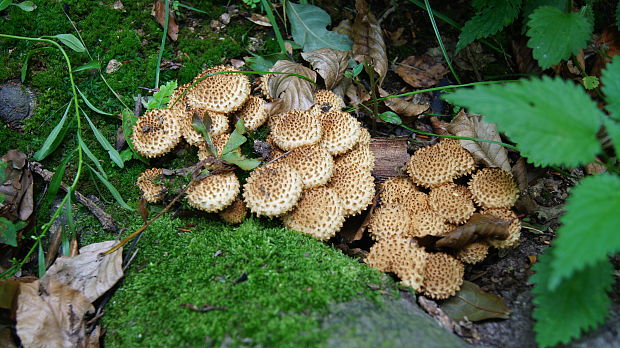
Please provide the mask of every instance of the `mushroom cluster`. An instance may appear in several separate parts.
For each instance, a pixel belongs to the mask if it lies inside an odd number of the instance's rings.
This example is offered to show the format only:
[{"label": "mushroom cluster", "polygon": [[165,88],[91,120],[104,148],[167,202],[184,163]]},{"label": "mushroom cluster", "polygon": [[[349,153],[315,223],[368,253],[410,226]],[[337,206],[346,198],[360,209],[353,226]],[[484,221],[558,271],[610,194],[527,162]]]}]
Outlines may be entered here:
[{"label": "mushroom cluster", "polygon": [[[490,245],[496,248],[514,247],[518,242],[520,234],[520,221],[511,209],[517,198],[518,190],[511,174],[498,168],[483,168],[475,172],[474,159],[468,151],[461,147],[457,140],[445,139],[436,144],[422,148],[413,154],[407,164],[408,177],[396,177],[388,179],[380,185],[380,207],[373,211],[368,229],[375,241],[365,261],[371,266],[385,272],[392,272],[401,278],[403,283],[435,299],[444,299],[454,295],[463,282],[464,263],[473,264],[481,261],[487,256]],[[456,250],[429,249],[421,245],[422,238],[429,236],[443,237],[468,222],[475,212],[484,215],[491,215],[508,224],[508,238],[504,240],[494,239],[473,239],[463,247]],[[454,181],[471,174],[467,185],[459,185]]]}]

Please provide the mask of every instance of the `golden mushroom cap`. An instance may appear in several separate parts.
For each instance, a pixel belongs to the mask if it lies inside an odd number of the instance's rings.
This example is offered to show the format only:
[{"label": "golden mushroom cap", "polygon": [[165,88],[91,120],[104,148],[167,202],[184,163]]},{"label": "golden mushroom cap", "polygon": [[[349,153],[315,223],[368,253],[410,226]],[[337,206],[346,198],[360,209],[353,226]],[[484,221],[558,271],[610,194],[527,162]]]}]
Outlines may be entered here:
[{"label": "golden mushroom cap", "polygon": [[397,236],[392,236],[394,237],[382,239],[373,244],[365,260],[369,266],[377,269],[382,272],[393,272],[397,274],[405,285],[410,286],[419,291],[423,281],[424,267],[428,253],[422,248],[408,238]]},{"label": "golden mushroom cap", "polygon": [[424,279],[422,289],[424,294],[434,299],[445,299],[456,294],[463,282],[464,270],[464,265],[457,259],[447,254],[439,252],[430,254],[427,258],[424,270]]},{"label": "golden mushroom cap", "polygon": [[161,156],[173,149],[179,142],[181,138],[180,121],[178,117],[176,117],[171,109],[154,109],[146,112],[142,117],[139,117],[134,127],[132,137],[134,146],[136,150],[145,157],[150,158]]},{"label": "golden mushroom cap", "polygon": [[269,161],[273,160],[285,154],[286,152],[281,149],[277,146],[273,140],[273,137],[270,133],[267,137],[266,142],[269,144],[270,148],[270,153],[268,157]]},{"label": "golden mushroom cap", "polygon": [[229,206],[235,199],[239,193],[240,189],[240,184],[237,178],[233,172],[210,175],[197,182],[188,189],[187,198],[189,205],[200,210],[208,212],[217,212]]},{"label": "golden mushroom cap", "polygon": [[499,168],[484,168],[473,174],[469,184],[469,188],[472,193],[473,197],[477,204],[484,208],[509,208],[513,206],[516,200],[519,191],[511,173],[505,171]]},{"label": "golden mushroom cap", "polygon": [[[247,76],[239,73],[226,73],[217,75],[210,76],[197,83],[187,94],[187,104],[192,108],[204,108],[210,111],[225,113],[230,113],[240,109],[250,95],[251,85]],[[221,65],[205,70],[194,79],[194,82],[198,81],[203,77],[211,73],[228,71],[229,72],[239,71],[235,67]]]},{"label": "golden mushroom cap", "polygon": [[198,113],[204,121],[205,117],[208,116],[211,121],[211,125],[208,131],[209,135],[214,136],[223,134],[229,131],[229,120],[227,114],[209,111],[203,108],[199,108],[197,109],[193,109],[185,113],[185,114],[181,119],[181,132],[186,141],[190,144],[196,146],[200,146],[201,143],[204,143],[204,137],[193,128],[193,117],[194,113]]},{"label": "golden mushroom cap", "polygon": [[[183,93],[188,89],[191,83],[187,83],[178,87],[173,91],[171,95],[168,103],[168,107],[176,113],[178,113],[179,117],[186,114],[186,106],[187,100],[186,95],[180,98]],[[176,103],[175,105],[175,101],[177,101]],[[174,108],[173,106],[174,103]]]},{"label": "golden mushroom cap", "polygon": [[448,183],[432,189],[429,194],[429,202],[431,209],[451,223],[460,224],[466,222],[471,216],[474,213],[475,209],[471,196],[471,194],[467,188],[453,183]]},{"label": "golden mushroom cap", "polygon": [[380,191],[380,201],[383,206],[405,205],[407,201],[411,199],[411,197],[415,192],[419,192],[417,188],[410,178],[406,177],[391,177],[382,182],[379,187]]},{"label": "golden mushroom cap", "polygon": [[247,214],[247,209],[245,204],[241,198],[238,195],[231,204],[227,207],[218,213],[220,217],[224,221],[229,224],[238,224],[242,222],[245,218]]},{"label": "golden mushroom cap", "polygon": [[375,157],[373,153],[370,148],[370,144],[364,144],[358,143],[349,151],[343,154],[336,157],[335,161],[338,165],[343,166],[347,166],[351,165],[358,166],[367,170],[372,171],[374,168]]},{"label": "golden mushroom cap", "polygon": [[[216,135],[211,137],[212,142],[218,153],[217,152],[216,156],[221,156],[223,150],[226,144],[230,138],[230,133],[222,133],[224,134]],[[203,142],[198,143],[198,152],[197,154],[200,161],[201,161],[212,155],[208,152],[208,147],[205,141],[201,141]]]},{"label": "golden mushroom cap", "polygon": [[143,193],[142,196],[146,201],[152,203],[156,203],[160,201],[163,197],[165,187],[162,185],[156,183],[155,181],[163,175],[163,170],[160,168],[152,168],[148,169],[139,176],[136,183]]},{"label": "golden mushroom cap", "polygon": [[455,256],[460,261],[467,264],[475,264],[480,262],[484,260],[488,254],[489,246],[486,242],[475,242],[466,246],[458,251]]},{"label": "golden mushroom cap", "polygon": [[445,218],[433,211],[428,210],[416,213],[415,213],[410,216],[411,222],[411,228],[409,232],[412,237],[423,237],[428,235],[435,236],[440,236],[446,234],[447,228]]},{"label": "golden mushroom cap", "polygon": [[321,140],[322,128],[321,123],[317,117],[310,111],[292,110],[280,117],[273,127],[271,132],[273,140],[278,147],[284,150],[290,150],[301,146],[317,144]]},{"label": "golden mushroom cap", "polygon": [[259,215],[271,217],[281,215],[291,210],[297,203],[301,195],[303,186],[301,177],[295,169],[281,162],[274,162],[253,170],[245,183],[243,195],[244,200],[250,211]]},{"label": "golden mushroom cap", "polygon": [[368,228],[373,240],[379,240],[396,236],[406,236],[409,232],[411,228],[411,222],[407,211],[398,206],[389,206],[375,209],[372,214]]},{"label": "golden mushroom cap", "polygon": [[421,186],[429,188],[450,182],[454,179],[471,172],[474,168],[474,159],[468,151],[461,147],[458,141],[453,139],[446,139],[436,144],[419,149],[412,155],[407,165],[407,171],[415,183]]},{"label": "golden mushroom cap", "polygon": [[345,219],[339,198],[336,193],[326,187],[317,187],[308,190],[304,190],[300,200],[292,211],[283,216],[283,221],[284,225],[289,228],[312,236],[319,240],[327,240],[334,236],[341,228]]},{"label": "golden mushroom cap", "polygon": [[493,208],[491,209],[486,209],[482,211],[482,215],[492,215],[497,217],[503,220],[508,220],[512,221],[508,227],[509,236],[506,240],[488,239],[486,240],[491,246],[500,249],[518,246],[521,233],[521,223],[516,214],[511,210],[507,208]]},{"label": "golden mushroom cap", "polygon": [[428,194],[418,191],[419,192],[414,192],[410,194],[409,198],[402,204],[410,214],[416,214],[422,212],[431,210],[429,202]]},{"label": "golden mushroom cap", "polygon": [[237,113],[240,118],[244,120],[244,124],[247,130],[256,130],[266,122],[269,116],[269,115],[265,107],[266,102],[262,98],[254,96],[249,96],[249,97]]},{"label": "golden mushroom cap", "polygon": [[345,103],[341,97],[329,90],[318,90],[314,95],[315,102],[317,106],[318,105],[321,112],[328,112],[334,110],[339,111],[345,107]]},{"label": "golden mushroom cap", "polygon": [[358,141],[359,144],[363,144],[370,145],[371,141],[371,136],[369,132],[365,127],[361,126],[360,127],[360,135]]},{"label": "golden mushroom cap", "polygon": [[331,155],[323,148],[318,145],[305,146],[296,148],[280,160],[295,169],[301,177],[304,189],[308,189],[326,184],[332,176],[334,165],[334,161]]},{"label": "golden mushroom cap", "polygon": [[323,133],[320,144],[326,148],[329,153],[333,155],[338,155],[346,152],[352,149],[354,145],[358,142],[362,128],[358,121],[348,113],[340,111],[331,111],[319,115]]},{"label": "golden mushroom cap", "polygon": [[331,188],[339,195],[346,217],[358,214],[368,207],[373,202],[375,191],[374,180],[370,171],[354,166],[342,166],[344,167],[335,166],[332,176],[327,186]]}]

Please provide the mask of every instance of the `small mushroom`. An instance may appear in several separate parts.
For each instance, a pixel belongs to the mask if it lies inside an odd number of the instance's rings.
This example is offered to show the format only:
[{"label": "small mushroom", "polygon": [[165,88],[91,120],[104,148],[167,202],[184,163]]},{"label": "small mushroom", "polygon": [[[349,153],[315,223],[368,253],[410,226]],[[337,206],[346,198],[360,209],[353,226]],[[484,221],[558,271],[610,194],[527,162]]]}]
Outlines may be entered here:
[{"label": "small mushroom", "polygon": [[294,149],[280,160],[297,170],[301,177],[304,189],[308,189],[326,184],[332,176],[334,165],[334,161],[331,155],[323,148],[317,144],[317,145],[299,147]]},{"label": "small mushroom", "polygon": [[446,219],[449,223],[461,224],[467,221],[475,211],[475,208],[471,196],[471,194],[467,188],[453,183],[449,183],[433,188],[429,194],[429,202],[431,209]]},{"label": "small mushroom", "polygon": [[218,213],[220,217],[224,221],[229,224],[238,224],[244,221],[247,214],[247,209],[245,204],[239,195],[237,196],[233,202],[227,207]]},{"label": "small mushroom", "polygon": [[368,130],[364,127],[360,127],[360,134],[358,142],[358,144],[361,144],[370,145],[372,139],[370,134]]},{"label": "small mushroom", "polygon": [[456,294],[463,282],[464,270],[464,265],[457,259],[447,254],[439,252],[430,254],[426,259],[424,270],[424,278],[422,288],[422,292],[426,295],[434,299],[445,299]]},{"label": "small mushroom", "polygon": [[171,109],[154,109],[146,112],[142,117],[139,117],[134,127],[132,136],[134,147],[139,153],[148,158],[158,157],[164,155],[175,147],[181,139],[180,121]]},{"label": "small mushroom", "polygon": [[321,123],[311,110],[304,111],[298,110],[292,110],[281,116],[272,129],[273,140],[278,147],[284,150],[290,150],[298,147],[317,144],[321,138],[322,130]]},{"label": "small mushroom", "polygon": [[330,180],[327,185],[335,191],[341,200],[345,212],[345,216],[357,215],[369,206],[373,201],[375,193],[374,179],[370,171],[354,166],[335,166],[334,171]]},{"label": "small mushroom", "polygon": [[411,228],[409,232],[411,237],[422,237],[430,235],[433,236],[440,236],[446,233],[447,227],[445,219],[440,215],[433,211],[428,210],[413,214],[410,218],[411,220]]},{"label": "small mushroom", "polygon": [[375,157],[368,144],[357,143],[351,150],[347,152],[336,157],[335,162],[342,166],[353,165],[358,166],[367,170],[371,171],[374,169]]},{"label": "small mushroom", "polygon": [[403,203],[404,206],[410,214],[415,214],[431,210],[429,202],[428,194],[418,191],[419,192],[414,192],[410,194],[409,198]]},{"label": "small mushroom", "polygon": [[504,220],[512,221],[508,227],[508,238],[504,240],[492,239],[487,239],[487,242],[492,246],[496,248],[501,249],[513,247],[518,245],[521,233],[521,223],[517,216],[514,212],[507,208],[494,208],[490,209],[486,209],[482,211],[482,215],[492,215]]},{"label": "small mushroom", "polygon": [[394,236],[394,237],[382,239],[376,242],[370,249],[365,261],[369,266],[377,269],[382,272],[394,272],[400,277],[404,285],[411,286],[417,291],[421,289],[426,261],[429,254],[422,248],[408,238]]},{"label": "small mushroom", "polygon": [[379,240],[396,236],[404,236],[408,234],[411,228],[411,221],[407,211],[398,206],[384,206],[374,210],[369,223],[368,228],[373,240]]},{"label": "small mushroom", "polygon": [[[250,95],[250,81],[246,75],[234,72],[238,70],[231,66],[227,66],[221,65],[205,70],[193,80],[197,83],[189,92],[186,96],[188,105],[192,108],[204,108],[210,111],[225,113],[230,113],[240,109]],[[208,74],[218,72],[232,72],[209,76],[198,82],[202,78]]]},{"label": "small mushroom", "polygon": [[279,161],[265,165],[252,171],[245,184],[243,195],[245,203],[252,212],[261,215],[270,217],[283,215],[292,209],[298,201],[301,195],[303,185],[300,174],[293,168]]},{"label": "small mushroom", "polygon": [[241,109],[237,112],[237,116],[244,120],[244,124],[247,129],[252,131],[257,129],[264,124],[267,120],[269,116],[265,107],[265,101],[261,98],[254,96],[250,96],[243,105]]},{"label": "small mushroom", "polygon": [[285,226],[291,229],[310,235],[319,240],[327,240],[334,236],[341,228],[345,219],[339,198],[336,193],[326,187],[319,187],[306,190],[304,190],[301,198],[295,207],[291,212],[284,215],[283,220]]},{"label": "small mushroom", "polygon": [[160,168],[151,168],[153,169],[148,169],[139,176],[136,183],[143,193],[142,196],[146,201],[152,203],[156,203],[162,200],[165,187],[162,185],[156,183],[156,180],[162,177],[164,171]]},{"label": "small mushroom", "polygon": [[200,210],[208,212],[218,212],[230,205],[235,199],[239,193],[240,189],[240,183],[233,172],[209,175],[196,183],[188,189],[187,198],[189,205]]},{"label": "small mushroom", "polygon": [[320,144],[326,148],[329,153],[333,155],[338,155],[346,152],[352,149],[354,145],[358,143],[362,128],[358,121],[349,114],[341,111],[328,111],[330,112],[320,114],[319,116],[323,131],[323,133]]},{"label": "small mushroom", "polygon": [[383,206],[387,206],[404,205],[407,201],[411,199],[411,195],[419,191],[409,177],[392,177],[387,179],[382,183],[380,185],[380,201]]},{"label": "small mushroom", "polygon": [[345,106],[345,104],[341,97],[329,90],[320,90],[314,93],[314,97],[316,105],[318,105],[321,112],[325,113],[333,110],[338,111],[342,110]]},{"label": "small mushroom", "polygon": [[468,151],[461,147],[457,140],[450,139],[446,139],[434,145],[425,147],[418,150],[412,155],[407,165],[407,171],[415,183],[421,186],[428,188],[451,182],[456,178],[469,173],[474,169],[474,159]]},{"label": "small mushroom", "polygon": [[513,206],[516,201],[519,190],[513,178],[512,174],[499,168],[484,168],[473,174],[469,184],[469,188],[477,204],[484,208],[509,208]]},{"label": "small mushroom", "polygon": [[488,254],[489,246],[486,242],[475,242],[466,246],[458,251],[455,256],[460,261],[467,264],[475,264],[480,262],[484,260]]}]

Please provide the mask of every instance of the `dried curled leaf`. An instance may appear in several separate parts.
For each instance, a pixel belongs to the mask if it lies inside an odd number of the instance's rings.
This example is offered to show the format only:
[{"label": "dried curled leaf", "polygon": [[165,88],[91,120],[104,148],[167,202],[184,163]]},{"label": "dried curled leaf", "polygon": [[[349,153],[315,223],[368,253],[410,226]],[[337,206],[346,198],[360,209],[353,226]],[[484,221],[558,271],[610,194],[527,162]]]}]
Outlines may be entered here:
[{"label": "dried curled leaf", "polygon": [[356,0],[356,6],[357,14],[351,30],[352,38],[354,42],[353,47],[353,53],[355,60],[361,63],[365,60],[372,66],[379,76],[378,82],[380,86],[388,70],[388,62],[386,48],[381,28],[376,18],[369,10],[368,5],[365,0]]},{"label": "dried curled leaf", "polygon": [[484,291],[474,283],[468,281],[464,281],[460,289],[455,295],[440,304],[441,309],[453,320],[458,322],[463,320],[478,321],[495,318],[504,319],[509,319],[510,310],[507,306],[502,298],[496,295]]},{"label": "dried curled leaf", "polygon": [[[407,101],[403,96],[398,98],[392,98],[384,100],[385,105],[393,111],[401,116],[406,117],[413,117],[418,115],[429,109],[429,105],[419,104],[413,102]],[[379,88],[379,93],[381,97],[389,96],[389,93],[381,88]]]},{"label": "dried curled leaf", "polygon": [[[267,88],[270,98],[282,100],[278,109],[278,113],[286,112],[295,109],[306,110],[314,104],[314,98],[313,94],[315,89],[315,85],[309,81],[290,75],[276,74],[270,76],[267,82]],[[316,81],[316,72],[297,63],[284,60],[278,60],[270,70],[272,72],[281,72],[292,73],[308,77],[313,81]]]},{"label": "dried curled leaf", "polygon": [[439,240],[434,244],[438,247],[442,247],[454,249],[461,249],[467,245],[481,239],[491,239],[506,240],[509,236],[508,227],[512,221],[504,220],[492,215],[483,215],[478,213],[474,213],[466,224],[458,227]]},{"label": "dried curled leaf", "polygon": [[301,54],[304,59],[309,62],[315,71],[324,79],[325,83],[326,89],[330,90],[337,86],[342,79],[344,75],[343,75],[348,66],[349,53],[346,51],[335,50],[330,48],[324,48],[308,52],[302,52]]},{"label": "dried curled leaf", "polygon": [[395,72],[408,84],[415,88],[428,88],[437,84],[449,71],[442,63],[436,61],[431,57],[427,55],[421,56],[410,56],[396,65]]},{"label": "dried curled leaf", "polygon": [[[455,136],[471,137],[502,142],[495,124],[485,122],[482,115],[468,114],[461,110],[453,120],[447,126],[448,131]],[[498,167],[508,172],[511,171],[506,149],[501,145],[478,141],[466,140],[460,140],[461,145],[471,153],[476,161],[490,167]]]}]

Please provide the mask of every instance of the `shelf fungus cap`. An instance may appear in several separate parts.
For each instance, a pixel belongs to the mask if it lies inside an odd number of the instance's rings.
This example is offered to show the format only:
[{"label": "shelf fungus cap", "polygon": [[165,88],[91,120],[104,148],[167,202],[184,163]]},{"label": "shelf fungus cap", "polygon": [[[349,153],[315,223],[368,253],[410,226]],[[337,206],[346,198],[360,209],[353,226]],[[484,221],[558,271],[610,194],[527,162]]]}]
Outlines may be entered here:
[{"label": "shelf fungus cap", "polygon": [[429,188],[450,182],[454,179],[471,172],[474,168],[474,160],[470,153],[462,147],[457,140],[451,139],[446,139],[436,144],[419,149],[412,155],[407,165],[407,171],[415,183],[424,187]]},{"label": "shelf fungus cap", "polygon": [[163,170],[160,168],[147,169],[147,170],[141,174],[137,180],[137,186],[141,189],[142,193],[142,197],[148,202],[152,203],[156,203],[162,200],[165,187],[155,182],[158,179],[163,175]]},{"label": "shelf fungus cap", "polygon": [[237,178],[233,172],[210,175],[199,181],[193,185],[188,189],[187,198],[189,205],[200,210],[208,212],[217,212],[229,206],[235,199],[239,193],[240,189],[240,184]]},{"label": "shelf fungus cap", "polygon": [[143,116],[138,119],[134,127],[132,137],[134,146],[137,151],[145,157],[150,158],[161,156],[173,149],[179,142],[181,138],[180,119],[176,117],[171,109],[154,109],[146,112]]},{"label": "shelf fungus cap", "polygon": [[486,209],[482,211],[482,215],[493,215],[503,220],[508,220],[512,222],[508,226],[508,238],[504,240],[492,239],[487,239],[487,242],[492,246],[499,249],[514,247],[518,245],[521,233],[521,223],[516,214],[511,210],[507,208],[494,208],[490,209]]},{"label": "shelf fungus cap", "polygon": [[345,153],[338,156],[335,160],[335,162],[342,166],[354,165],[365,169],[371,171],[374,169],[375,161],[375,157],[373,153],[370,148],[370,144],[364,144],[358,143],[349,151]]},{"label": "shelf fungus cap", "polygon": [[320,90],[314,93],[314,97],[316,105],[318,105],[321,112],[328,112],[334,110],[339,111],[345,107],[345,103],[341,97],[329,90]]},{"label": "shelf fungus cap", "polygon": [[317,145],[306,146],[295,148],[280,160],[298,171],[301,178],[304,190],[326,184],[332,176],[334,165],[333,157],[323,148],[317,144]]},{"label": "shelf fungus cap", "polygon": [[[196,84],[187,94],[187,104],[192,108],[204,108],[208,110],[223,113],[229,113],[238,110],[245,102],[250,95],[251,85],[247,75],[236,73],[225,73],[207,77]],[[233,72],[238,70],[231,66],[218,66],[205,70],[194,79],[194,82],[198,81],[203,77],[211,73],[222,72],[228,71]]]},{"label": "shelf fungus cap", "polygon": [[311,111],[291,110],[279,118],[273,127],[271,132],[273,139],[277,146],[284,150],[290,150],[298,147],[317,144],[321,140],[322,130],[321,122]]},{"label": "shelf fungus cap", "polygon": [[429,194],[429,202],[431,209],[446,219],[449,223],[461,224],[467,221],[475,211],[475,208],[471,196],[471,194],[467,188],[453,183],[448,183],[432,189]]},{"label": "shelf fungus cap", "polygon": [[406,177],[392,177],[387,179],[379,185],[380,191],[380,201],[383,206],[389,206],[404,205],[411,197],[415,192],[419,192],[417,188],[410,178]]},{"label": "shelf fungus cap", "polygon": [[445,299],[456,294],[463,282],[464,270],[464,265],[457,259],[447,254],[439,252],[431,254],[427,257],[424,272],[424,279],[422,287],[423,293],[434,299]]},{"label": "shelf fungus cap", "polygon": [[237,196],[233,202],[227,207],[218,213],[220,217],[224,221],[229,224],[238,224],[244,221],[247,214],[247,209],[245,204],[239,195]]},{"label": "shelf fungus cap", "polygon": [[382,207],[374,210],[369,222],[368,229],[373,240],[379,240],[396,236],[406,236],[409,232],[411,228],[411,221],[407,211],[398,206],[391,206],[387,207]]},{"label": "shelf fungus cap", "polygon": [[410,236],[415,237],[422,237],[430,235],[433,236],[440,236],[445,234],[447,230],[447,225],[445,219],[434,211],[429,210],[413,214],[410,218],[411,222]]},{"label": "shelf fungus cap", "polygon": [[303,186],[301,177],[295,169],[285,164],[278,161],[266,165],[252,171],[245,184],[243,194],[244,200],[250,211],[260,216],[266,216],[270,217],[282,215],[291,210],[297,203],[301,195]]},{"label": "shelf fungus cap", "polygon": [[456,258],[462,262],[468,264],[475,264],[480,262],[484,260],[488,254],[489,246],[486,242],[474,242],[457,251]]},{"label": "shelf fungus cap", "polygon": [[267,120],[269,116],[267,111],[265,108],[266,101],[259,97],[254,96],[250,96],[243,105],[241,109],[238,111],[237,115],[244,120],[244,124],[247,129],[252,131],[257,129],[264,124]]},{"label": "shelf fungus cap", "polygon": [[301,198],[295,207],[291,212],[284,215],[283,220],[284,225],[289,228],[312,236],[319,240],[327,240],[334,236],[341,228],[345,219],[339,198],[336,193],[326,187],[319,187],[307,190],[304,190]]},{"label": "shelf fungus cap", "polygon": [[484,208],[509,208],[513,206],[516,200],[519,191],[511,173],[505,171],[499,168],[484,168],[473,174],[469,184],[469,188],[472,193],[473,197],[477,204]]},{"label": "shelf fungus cap", "polygon": [[358,143],[362,127],[356,119],[346,112],[338,111],[331,111],[319,115],[323,131],[323,135],[321,141],[321,145],[325,147],[330,154],[337,155],[344,153],[352,149],[354,145]]},{"label": "shelf fungus cap", "polygon": [[374,179],[370,171],[354,166],[335,166],[332,176],[327,186],[331,188],[338,194],[346,216],[357,215],[369,206],[373,201],[375,193]]},{"label": "shelf fungus cap", "polygon": [[413,287],[416,291],[420,290],[423,282],[424,268],[428,254],[424,249],[408,238],[397,236],[393,236],[395,237],[382,239],[376,242],[370,249],[365,261],[369,266],[377,269],[382,272],[394,272],[400,277],[404,285]]},{"label": "shelf fungus cap", "polygon": [[201,143],[204,143],[204,137],[193,128],[193,117],[195,113],[198,113],[204,121],[206,116],[210,117],[211,123],[208,133],[212,136],[220,135],[226,133],[229,129],[229,120],[227,115],[222,113],[214,112],[201,108],[198,109],[194,109],[187,111],[185,115],[181,119],[181,132],[186,141],[190,144],[196,146],[200,146]]}]

